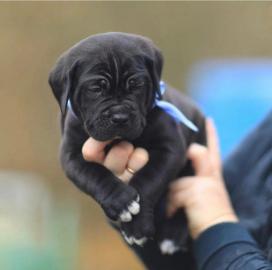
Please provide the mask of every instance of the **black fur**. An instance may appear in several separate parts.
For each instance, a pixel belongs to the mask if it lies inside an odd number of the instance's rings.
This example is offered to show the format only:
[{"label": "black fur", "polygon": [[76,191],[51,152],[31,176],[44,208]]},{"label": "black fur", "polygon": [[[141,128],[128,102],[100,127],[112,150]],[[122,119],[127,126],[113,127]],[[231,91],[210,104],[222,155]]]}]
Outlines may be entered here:
[{"label": "black fur", "polygon": [[[156,243],[166,238],[173,239],[179,246],[184,245],[187,238],[184,213],[180,212],[168,221],[164,210],[168,183],[179,176],[192,174],[192,168],[186,158],[186,151],[189,144],[193,142],[204,144],[206,140],[205,135],[204,118],[195,106],[185,97],[177,91],[168,87],[166,94],[163,98],[171,102],[183,111],[185,115],[198,126],[199,132],[195,133],[182,124],[178,123],[161,109],[153,106],[159,87],[163,63],[162,54],[150,39],[141,36],[122,33],[108,33],[91,36],[80,42],[63,54],[50,74],[49,82],[61,109],[62,115],[62,127],[61,162],[66,175],[78,188],[92,197],[99,203],[108,217],[116,221],[124,208],[139,195],[141,209],[139,214],[133,217],[133,221],[119,224],[127,236],[152,238]],[[102,141],[118,138],[130,141],[133,145],[145,148],[149,153],[149,161],[146,166],[136,173],[127,186],[102,165],[92,162],[86,162],[83,158],[81,150],[83,144],[90,136]],[[67,108],[68,99],[70,99],[73,110]],[[184,234],[180,232],[184,227]]]}]

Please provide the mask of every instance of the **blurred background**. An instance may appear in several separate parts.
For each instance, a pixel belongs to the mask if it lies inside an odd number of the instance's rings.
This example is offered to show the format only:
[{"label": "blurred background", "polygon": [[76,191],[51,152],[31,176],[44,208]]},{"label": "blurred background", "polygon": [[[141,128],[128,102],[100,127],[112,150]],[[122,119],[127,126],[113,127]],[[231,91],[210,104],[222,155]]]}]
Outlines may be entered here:
[{"label": "blurred background", "polygon": [[1,2],[0,7],[0,101],[0,121],[1,125],[0,150],[0,269],[11,270],[29,270],[33,269],[54,270],[94,269],[99,270],[139,270],[143,267],[114,231],[108,226],[100,209],[92,200],[80,192],[65,178],[58,161],[58,151],[60,139],[60,130],[58,120],[59,109],[48,85],[47,80],[49,71],[60,54],[81,39],[99,32],[119,31],[136,33],[150,37],[162,49],[165,59],[163,78],[192,97],[206,113],[214,118],[219,128],[223,156],[226,156],[241,139],[265,114],[269,110],[272,99],[272,3],[266,2],[71,2]]}]

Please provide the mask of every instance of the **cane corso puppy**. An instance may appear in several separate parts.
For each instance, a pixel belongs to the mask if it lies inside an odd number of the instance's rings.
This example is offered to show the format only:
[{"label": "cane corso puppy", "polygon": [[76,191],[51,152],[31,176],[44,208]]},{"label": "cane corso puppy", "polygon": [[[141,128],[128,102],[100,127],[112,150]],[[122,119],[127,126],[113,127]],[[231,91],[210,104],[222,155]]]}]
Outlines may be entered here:
[{"label": "cane corso puppy", "polygon": [[[107,217],[115,222],[127,242],[132,245],[143,245],[146,240],[152,239],[159,244],[162,252],[168,254],[174,252],[184,245],[187,238],[185,216],[181,211],[168,220],[165,213],[166,198],[168,183],[179,176],[192,174],[190,163],[186,158],[186,150],[189,144],[193,142],[205,144],[205,129],[204,118],[192,102],[177,91],[166,85],[166,93],[162,96],[160,84],[163,62],[162,54],[150,39],[138,35],[122,33],[106,33],[91,36],[79,42],[63,54],[59,59],[50,74],[49,83],[60,106],[62,117],[61,163],[68,178],[81,190],[94,198],[104,211]],[[90,136],[100,141],[113,140],[125,140],[130,142],[136,147],[142,147],[148,150],[149,156],[149,162],[140,170],[134,174],[129,184],[123,183],[110,171],[101,165],[94,162],[86,162],[82,155],[82,146]],[[185,121],[179,121],[158,103],[164,100],[170,102],[184,114]],[[189,120],[197,127],[198,131],[191,128],[185,122]]]}]

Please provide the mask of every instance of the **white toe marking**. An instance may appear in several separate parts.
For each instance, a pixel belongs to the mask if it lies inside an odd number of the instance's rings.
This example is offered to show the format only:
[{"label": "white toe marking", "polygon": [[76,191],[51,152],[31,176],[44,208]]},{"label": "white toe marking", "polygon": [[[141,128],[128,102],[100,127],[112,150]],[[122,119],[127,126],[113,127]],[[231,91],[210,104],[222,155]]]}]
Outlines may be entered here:
[{"label": "white toe marking", "polygon": [[128,210],[129,210],[131,214],[136,215],[138,214],[140,210],[140,206],[139,203],[138,203],[135,201],[134,201],[128,206]]},{"label": "white toe marking", "polygon": [[134,241],[133,237],[128,237],[123,230],[122,232],[121,230],[121,233],[125,240],[129,245],[131,245],[135,242]]},{"label": "white toe marking", "polygon": [[147,239],[148,238],[144,237],[139,239],[133,238],[134,243],[140,246],[143,246],[147,240]]},{"label": "white toe marking", "polygon": [[120,215],[120,220],[123,222],[130,222],[132,220],[132,216],[131,216],[130,212],[124,210]]},{"label": "white toe marking", "polygon": [[175,244],[172,240],[166,239],[164,240],[160,243],[160,249],[162,254],[169,254],[169,255],[173,254],[180,249],[179,248],[179,247],[175,245]]},{"label": "white toe marking", "polygon": [[131,245],[134,243],[133,237],[130,237],[124,236],[125,239],[128,244]]},{"label": "white toe marking", "polygon": [[139,194],[136,199],[136,202],[139,203],[140,199],[140,198]]}]

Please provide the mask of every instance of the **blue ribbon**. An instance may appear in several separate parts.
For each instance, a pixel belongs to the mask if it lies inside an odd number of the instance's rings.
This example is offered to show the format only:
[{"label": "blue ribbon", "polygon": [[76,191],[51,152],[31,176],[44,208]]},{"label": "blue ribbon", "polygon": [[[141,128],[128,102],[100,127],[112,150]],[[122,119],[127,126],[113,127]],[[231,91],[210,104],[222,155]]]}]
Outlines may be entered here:
[{"label": "blue ribbon", "polygon": [[72,112],[73,116],[77,118],[76,114],[75,114],[73,109],[71,103],[70,99],[68,99],[67,104],[68,109]]},{"label": "blue ribbon", "polygon": [[[155,101],[155,106],[157,106],[159,107],[172,117],[178,122],[182,123],[183,124],[195,132],[198,132],[198,127],[183,114],[177,107],[172,104],[168,102],[163,100],[159,100],[157,95],[157,97]],[[166,90],[166,87],[164,82],[162,80],[160,83],[160,92],[162,96]]]},{"label": "blue ribbon", "polygon": [[[173,118],[178,122],[183,124],[193,131],[196,132],[198,132],[198,127],[183,114],[177,107],[172,104],[168,102],[163,100],[159,100],[159,98],[157,95],[155,102],[155,106],[157,106],[159,107]],[[161,95],[163,95],[166,89],[165,83],[162,81],[160,81],[160,91]],[[71,105],[70,98],[67,103],[67,106],[73,113],[75,115]]]}]

